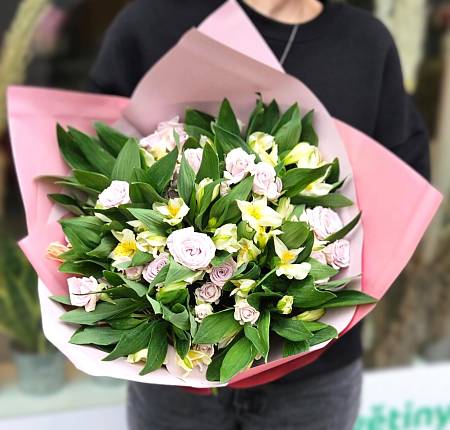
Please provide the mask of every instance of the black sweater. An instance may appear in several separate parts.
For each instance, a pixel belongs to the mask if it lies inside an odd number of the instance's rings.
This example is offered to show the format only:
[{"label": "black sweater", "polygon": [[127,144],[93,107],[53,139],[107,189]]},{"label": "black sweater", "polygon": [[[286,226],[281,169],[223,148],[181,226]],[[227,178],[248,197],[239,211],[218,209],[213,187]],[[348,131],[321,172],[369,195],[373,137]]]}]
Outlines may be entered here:
[{"label": "black sweater", "polygon": [[[391,36],[384,26],[367,12],[343,4],[329,3],[317,18],[300,26],[290,53],[284,64],[286,72],[300,79],[316,94],[333,116],[348,123],[373,137],[404,160],[425,177],[429,177],[429,151],[427,135],[423,124],[403,86],[402,74],[397,51]],[[90,76],[91,89],[98,92],[129,96],[141,78],[156,61],[177,42],[184,32],[200,23],[207,16],[222,4],[224,0],[135,0],[118,16],[107,33],[97,61]],[[320,372],[330,371],[353,361],[361,355],[360,327],[357,326],[336,343],[316,362],[284,378],[289,380],[310,377]],[[257,13],[241,3],[246,12],[276,55],[280,58],[292,30],[292,26],[276,22]]]}]

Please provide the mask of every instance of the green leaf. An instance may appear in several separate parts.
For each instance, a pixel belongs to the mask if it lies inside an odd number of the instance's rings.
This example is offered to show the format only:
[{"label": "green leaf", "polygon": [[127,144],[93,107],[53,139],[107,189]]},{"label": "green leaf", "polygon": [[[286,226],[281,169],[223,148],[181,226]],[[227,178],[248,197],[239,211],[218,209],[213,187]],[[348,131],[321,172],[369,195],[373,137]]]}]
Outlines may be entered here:
[{"label": "green leaf", "polygon": [[247,324],[244,325],[244,333],[246,338],[251,341],[258,354],[262,356],[265,356],[266,350],[265,345],[263,341],[260,336],[258,329],[254,327],[247,323]]},{"label": "green leaf", "polygon": [[356,275],[358,276],[347,277],[330,281],[329,281],[325,283],[321,283],[319,286],[320,289],[329,290],[333,291],[334,290],[341,289],[345,287],[351,282],[356,279],[360,277],[360,275]]},{"label": "green leaf", "polygon": [[150,230],[158,233],[165,236],[167,231],[167,224],[164,223],[160,214],[155,211],[150,209],[134,208],[127,208],[128,212],[130,212],[136,219],[140,221]]},{"label": "green leaf", "polygon": [[130,288],[140,297],[144,297],[148,292],[148,287],[139,282],[127,279],[125,276],[122,276],[123,281],[125,285],[129,288]]},{"label": "green leaf", "polygon": [[286,221],[281,228],[282,233],[280,236],[280,238],[289,249],[294,249],[299,248],[304,243],[307,238],[309,234],[310,230],[307,224],[302,222],[298,222]]},{"label": "green leaf", "polygon": [[158,322],[154,324],[152,330],[150,340],[147,347],[148,351],[146,363],[144,367],[140,373],[140,375],[144,375],[149,373],[160,368],[165,360],[167,353],[168,346],[167,331],[167,325],[163,322]]},{"label": "green leaf", "polygon": [[202,161],[198,172],[196,176],[195,182],[198,183],[205,178],[210,178],[214,180],[218,180],[220,176],[219,169],[219,161],[218,156],[216,152],[208,142],[204,148],[203,152]]},{"label": "green leaf", "polygon": [[159,195],[163,194],[167,186],[171,180],[174,172],[178,155],[178,150],[176,147],[175,149],[159,160],[154,163],[147,171],[147,177],[151,179],[151,184]]},{"label": "green leaf", "polygon": [[294,297],[294,306],[302,308],[317,307],[327,302],[335,297],[335,294],[331,293],[331,292],[319,290],[314,284],[314,279],[309,275],[305,280],[292,283],[287,290],[287,294]]},{"label": "green leaf", "polygon": [[263,351],[262,355],[266,362],[267,362],[269,350],[270,350],[270,328],[271,316],[270,311],[266,310],[266,311],[261,312],[260,318],[258,319],[257,326],[260,337],[263,347]]},{"label": "green leaf", "polygon": [[76,331],[68,343],[79,345],[86,345],[90,344],[99,345],[103,345],[101,346],[116,344],[120,339],[124,332],[123,330],[116,330],[109,327],[89,327]]},{"label": "green leaf", "polygon": [[309,207],[322,206],[335,209],[345,207],[352,206],[353,202],[349,199],[341,194],[334,193],[323,196],[310,196],[298,195],[291,198],[291,203],[296,205],[300,204],[304,204]]},{"label": "green leaf", "polygon": [[248,144],[244,141],[240,135],[232,133],[226,130],[219,125],[214,123],[213,128],[216,137],[216,141],[219,146],[224,154],[226,154],[232,150],[232,149],[239,148],[245,149],[244,150],[249,153],[252,153],[251,149]]},{"label": "green leaf", "polygon": [[277,318],[273,323],[271,328],[280,336],[284,338],[295,342],[308,340],[314,336],[311,331],[307,329],[307,328],[303,321],[296,320],[288,318]]},{"label": "green leaf", "polygon": [[88,276],[93,276],[97,278],[101,276],[102,268],[99,262],[97,264],[90,261],[82,261],[72,262],[68,261],[61,264],[58,269],[60,273],[65,273],[75,275]]},{"label": "green leaf", "polygon": [[241,215],[240,211],[235,200],[247,200],[251,192],[253,184],[253,177],[250,176],[246,178],[237,185],[225,196],[220,198],[212,205],[210,213],[210,220],[216,220],[214,227],[218,227],[226,223],[236,222],[240,219]]},{"label": "green leaf", "polygon": [[86,255],[87,255],[94,258],[103,259],[107,259],[110,254],[115,247],[117,243],[117,240],[110,236],[106,236],[101,239],[101,240],[98,246],[92,250],[86,253]]},{"label": "green leaf", "polygon": [[111,178],[114,180],[119,180],[129,182],[133,181],[132,180],[134,168],[141,168],[141,160],[139,146],[135,139],[129,139],[125,145],[124,145],[115,161],[111,174]]},{"label": "green leaf", "polygon": [[212,358],[212,361],[207,368],[206,377],[208,381],[220,381],[220,369],[226,354],[233,344],[233,341],[227,348],[220,350],[216,351]]},{"label": "green leaf", "polygon": [[111,184],[111,180],[106,176],[99,173],[75,169],[73,172],[75,179],[81,184],[97,191],[97,192],[101,192],[105,189]]},{"label": "green leaf", "polygon": [[58,123],[57,128],[57,136],[59,148],[63,157],[65,161],[72,169],[91,170],[94,168],[85,157],[78,146],[73,140],[73,139],[68,132],[66,132]]},{"label": "green leaf", "polygon": [[166,285],[183,281],[188,277],[194,276],[195,272],[188,268],[178,263],[173,259],[171,257],[170,261],[167,275],[165,279],[165,283]]},{"label": "green leaf", "polygon": [[322,329],[314,333],[314,337],[309,340],[310,346],[318,345],[319,344],[325,342],[329,340],[338,338],[338,334],[337,330],[333,327],[332,326],[328,326],[328,327]]},{"label": "green leaf", "polygon": [[293,105],[289,107],[289,109],[285,111],[281,117],[279,118],[277,122],[274,126],[270,134],[274,135],[276,134],[278,130],[280,130],[282,126],[289,122],[293,115],[296,110],[299,110],[298,104],[294,103]]},{"label": "green leaf", "polygon": [[75,215],[80,216],[85,215],[77,200],[72,197],[68,195],[62,194],[54,193],[52,194],[48,194],[48,197],[59,205]]},{"label": "green leaf", "polygon": [[142,319],[133,318],[129,317],[125,317],[123,318],[113,319],[108,321],[108,323],[111,327],[112,328],[118,330],[129,330],[134,328],[143,323]]},{"label": "green leaf", "polygon": [[314,111],[312,110],[303,117],[302,122],[302,129],[300,141],[307,142],[312,145],[318,146],[318,137],[313,125]]},{"label": "green leaf", "polygon": [[129,355],[129,354],[133,354],[147,347],[152,333],[153,323],[146,322],[126,332],[122,335],[119,341],[113,351],[105,357],[104,356],[103,361],[111,361],[121,357],[125,357]]},{"label": "green leaf", "polygon": [[292,197],[296,196],[308,186],[308,185],[325,176],[330,166],[331,165],[327,164],[320,167],[312,169],[313,168],[294,168],[289,170],[283,178],[283,190],[286,190],[286,197]]},{"label": "green leaf", "polygon": [[132,182],[130,185],[130,196],[133,203],[137,204],[142,203],[150,207],[156,202],[164,203],[167,201],[162,197],[161,197],[151,185],[147,183],[141,182]]},{"label": "green leaf", "polygon": [[217,180],[210,183],[204,187],[204,192],[203,196],[201,200],[200,206],[197,206],[196,211],[195,223],[198,229],[201,230],[203,229],[203,215],[207,210],[211,203],[214,197],[214,191],[220,183],[220,180]]},{"label": "green leaf", "polygon": [[327,176],[326,181],[327,183],[332,184],[336,183],[339,181],[340,173],[340,166],[339,159],[335,158],[331,164],[331,166]]},{"label": "green leaf", "polygon": [[151,292],[155,286],[164,282],[168,272],[169,266],[167,265],[165,265],[158,273],[151,283],[149,285],[149,292]]},{"label": "green leaf", "polygon": [[75,250],[89,251],[95,248],[100,242],[99,227],[103,224],[101,220],[94,216],[81,216],[83,217],[65,218],[59,221],[65,234],[74,248]]},{"label": "green leaf", "polygon": [[[98,141],[74,128],[69,127],[69,134],[80,149],[84,156],[89,162],[95,170],[107,176],[110,176],[115,159],[114,157],[101,146]],[[91,169],[81,169],[84,170],[93,170]]]},{"label": "green leaf", "polygon": [[209,114],[193,109],[187,109],[185,113],[185,117],[184,121],[185,125],[198,127],[199,128],[211,132],[211,122],[213,122],[215,118]]},{"label": "green leaf", "polygon": [[329,242],[333,242],[340,239],[344,238],[358,223],[361,217],[362,213],[360,211],[357,216],[354,218],[340,230],[330,235],[326,238],[325,237],[325,241]]},{"label": "green leaf", "polygon": [[180,171],[177,186],[179,194],[182,199],[189,204],[194,188],[195,181],[196,175],[183,154],[180,166]]},{"label": "green leaf", "polygon": [[321,263],[317,260],[313,258],[309,258],[305,261],[311,264],[311,269],[309,275],[314,278],[315,281],[333,277],[340,271],[329,266]]},{"label": "green leaf", "polygon": [[282,353],[284,358],[287,357],[305,352],[307,352],[310,348],[310,344],[308,340],[294,342],[296,341],[294,341],[286,340],[283,344],[283,349]]},{"label": "green leaf", "polygon": [[234,344],[225,355],[220,371],[220,382],[226,382],[233,378],[237,374],[241,371],[247,369],[252,363],[256,355],[256,351],[251,342],[245,337],[243,337]]},{"label": "green leaf", "polygon": [[106,123],[98,122],[94,125],[98,136],[101,141],[109,150],[113,156],[117,156],[120,152],[122,148],[126,143],[130,139],[115,129],[110,127]]},{"label": "green leaf", "polygon": [[277,131],[275,135],[275,142],[277,143],[280,153],[291,150],[293,147],[299,143],[299,141],[302,129],[302,124],[300,114],[297,104],[292,111],[290,119],[280,127]]},{"label": "green leaf", "polygon": [[242,330],[242,326],[233,318],[234,311],[231,309],[209,315],[202,321],[193,340],[193,344],[215,344],[236,334]]},{"label": "green leaf", "polygon": [[189,313],[185,306],[179,303],[174,304],[171,309],[166,306],[162,305],[163,318],[172,324],[176,327],[182,330],[190,330],[190,322]]},{"label": "green leaf", "polygon": [[240,135],[240,129],[236,117],[228,100],[225,98],[222,103],[220,107],[219,113],[217,119],[217,124],[225,130],[232,133],[236,135]]},{"label": "green leaf", "polygon": [[134,267],[138,266],[145,265],[153,260],[154,258],[151,254],[138,250],[134,255],[131,262],[130,267]]},{"label": "green leaf", "polygon": [[191,336],[189,332],[186,332],[172,325],[173,335],[173,340],[175,349],[180,358],[184,359],[189,351],[190,350],[191,342],[190,343]]},{"label": "green leaf", "polygon": [[48,297],[53,301],[64,305],[71,305],[70,297],[67,295],[56,295]]},{"label": "green leaf", "polygon": [[377,302],[377,299],[359,291],[349,290],[342,291],[337,291],[333,293],[337,296],[328,302],[323,305],[323,308],[334,308],[354,306],[358,305],[373,304]]},{"label": "green leaf", "polygon": [[61,316],[61,320],[68,323],[87,325],[94,325],[95,323],[113,318],[117,318],[120,316],[127,315],[142,307],[142,304],[132,299],[125,298],[123,299],[117,299],[114,303],[102,302],[97,305],[95,310],[91,312],[87,312],[83,309],[76,309],[68,312]]},{"label": "green leaf", "polygon": [[276,124],[280,117],[280,113],[278,105],[274,98],[264,111],[262,125],[259,130],[266,133],[270,134],[273,128]]},{"label": "green leaf", "polygon": [[188,145],[190,141],[194,140],[195,142],[199,142],[201,138],[201,136],[205,136],[213,141],[214,137],[214,136],[212,132],[199,127],[193,125],[189,125],[185,124],[184,129],[185,127],[185,131],[190,137],[191,138],[186,142],[184,146],[185,148],[187,143]]},{"label": "green leaf", "polygon": [[[246,133],[246,139],[254,132],[259,131],[264,131],[263,128],[265,124],[264,119],[265,108],[260,98],[258,98],[255,107],[250,116]],[[266,132],[270,134],[270,129]]]}]

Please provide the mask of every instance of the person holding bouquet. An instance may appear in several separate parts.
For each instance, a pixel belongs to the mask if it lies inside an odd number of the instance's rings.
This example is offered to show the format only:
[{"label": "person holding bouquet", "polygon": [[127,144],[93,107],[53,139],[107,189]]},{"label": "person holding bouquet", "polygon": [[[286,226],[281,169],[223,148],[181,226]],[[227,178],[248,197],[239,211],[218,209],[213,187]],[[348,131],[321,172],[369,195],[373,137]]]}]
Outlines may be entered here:
[{"label": "person holding bouquet", "polygon": [[[321,100],[332,115],[376,139],[425,177],[429,176],[429,156],[428,137],[421,119],[404,89],[398,53],[392,38],[384,26],[368,13],[344,4],[314,0],[239,0],[240,4],[288,73],[303,81]],[[357,417],[361,387],[361,327],[356,327],[336,342],[314,363],[270,384],[246,390],[220,389],[217,396],[200,396],[178,388],[135,383],[130,383],[128,403],[130,429],[155,429],[264,429],[351,430]],[[90,76],[90,89],[100,93],[130,96],[138,82],[148,70],[191,27],[197,25],[224,2],[220,0],[134,0],[117,18],[106,35],[100,54]]]}]

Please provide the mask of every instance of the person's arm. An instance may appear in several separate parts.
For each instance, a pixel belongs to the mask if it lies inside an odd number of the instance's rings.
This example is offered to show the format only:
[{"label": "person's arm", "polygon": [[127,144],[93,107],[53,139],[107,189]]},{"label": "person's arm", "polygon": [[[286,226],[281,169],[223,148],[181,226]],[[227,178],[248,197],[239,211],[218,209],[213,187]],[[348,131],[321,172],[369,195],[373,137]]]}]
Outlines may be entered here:
[{"label": "person's arm", "polygon": [[392,44],[387,54],[380,97],[378,114],[375,131],[374,138],[385,146],[407,163],[428,180],[430,177],[429,137],[423,121],[416,109],[411,96],[407,94],[404,88],[400,60],[393,40]]}]

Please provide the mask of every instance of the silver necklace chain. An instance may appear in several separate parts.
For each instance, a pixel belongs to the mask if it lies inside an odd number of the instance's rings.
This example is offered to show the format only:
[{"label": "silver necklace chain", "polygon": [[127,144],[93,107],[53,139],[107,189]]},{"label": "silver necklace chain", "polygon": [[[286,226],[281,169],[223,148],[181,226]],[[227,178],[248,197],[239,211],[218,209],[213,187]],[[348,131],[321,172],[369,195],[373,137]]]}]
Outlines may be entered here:
[{"label": "silver necklace chain", "polygon": [[292,46],[297,34],[299,26],[299,24],[295,25],[294,25],[289,38],[287,42],[284,50],[282,55],[280,59],[280,64],[283,65],[287,58],[291,50]]}]

